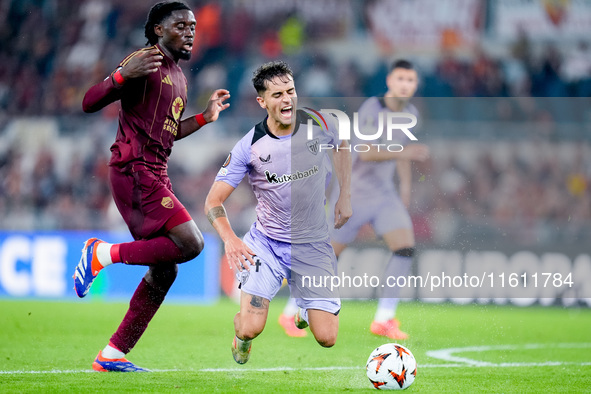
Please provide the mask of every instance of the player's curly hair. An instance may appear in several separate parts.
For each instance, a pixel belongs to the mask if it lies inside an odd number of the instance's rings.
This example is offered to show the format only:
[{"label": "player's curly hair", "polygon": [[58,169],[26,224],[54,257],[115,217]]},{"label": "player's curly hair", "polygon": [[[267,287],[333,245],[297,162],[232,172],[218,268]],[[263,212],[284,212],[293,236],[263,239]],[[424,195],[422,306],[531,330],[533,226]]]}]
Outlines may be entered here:
[{"label": "player's curly hair", "polygon": [[265,81],[270,81],[277,76],[282,77],[289,76],[293,79],[293,72],[287,63],[283,61],[273,61],[261,65],[258,69],[254,71],[252,80],[254,87],[259,95],[262,96],[267,89]]},{"label": "player's curly hair", "polygon": [[154,31],[155,26],[162,23],[165,19],[171,15],[173,11],[182,10],[187,10],[191,11],[191,8],[183,2],[176,1],[174,2],[161,2],[154,5],[149,12],[145,26],[145,36],[147,39],[147,45],[155,45],[158,41],[158,37]]}]

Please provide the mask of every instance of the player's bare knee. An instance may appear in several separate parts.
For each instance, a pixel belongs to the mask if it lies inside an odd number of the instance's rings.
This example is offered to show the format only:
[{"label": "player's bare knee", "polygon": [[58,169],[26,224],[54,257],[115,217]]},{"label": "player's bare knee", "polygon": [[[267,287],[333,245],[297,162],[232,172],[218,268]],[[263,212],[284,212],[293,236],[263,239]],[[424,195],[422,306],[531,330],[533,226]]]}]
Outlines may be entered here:
[{"label": "player's bare knee", "polygon": [[197,255],[198,255],[203,251],[204,247],[204,240],[203,236],[199,230],[194,240],[194,250],[196,254]]},{"label": "player's bare knee", "polygon": [[337,337],[337,335],[335,334],[330,333],[320,336],[315,336],[315,337],[317,341],[322,347],[329,348],[335,345]]},{"label": "player's bare knee", "polygon": [[189,260],[196,258],[202,251],[204,248],[204,240],[202,235],[199,231],[192,240],[190,240],[188,247],[187,253],[186,253]]},{"label": "player's bare knee", "polygon": [[244,340],[251,340],[255,338],[262,332],[264,328],[264,323],[263,325],[257,324],[247,323],[245,324],[241,324],[237,330],[236,335],[240,338]]},{"label": "player's bare knee", "polygon": [[312,332],[317,342],[323,347],[329,348],[335,345],[337,338],[338,333],[338,329],[332,329],[328,327],[323,327],[319,330],[317,325],[314,330],[312,328]]},{"label": "player's bare knee", "polygon": [[176,245],[179,249],[182,255],[182,262],[187,262],[197,257],[202,251],[204,247],[204,238],[194,221],[191,220],[175,227],[170,231],[168,235],[170,238]]},{"label": "player's bare knee", "polygon": [[322,347],[329,348],[334,346],[336,342],[336,339],[328,341],[318,341],[318,342]]},{"label": "player's bare knee", "polygon": [[[250,340],[256,338],[263,330],[266,322],[251,321],[247,319],[243,319],[241,313],[239,312],[234,316],[234,321],[235,335],[244,340]],[[244,315],[248,317],[248,314]]]},{"label": "player's bare knee", "polygon": [[246,330],[248,331],[241,332],[239,336],[239,338],[243,339],[244,340],[251,340],[257,337],[261,332],[257,332],[256,330],[249,330],[251,331]]},{"label": "player's bare knee", "polygon": [[204,247],[204,240],[202,234],[199,232],[196,233],[182,239],[179,246],[184,259],[184,262],[189,261],[197,257],[202,251]]}]

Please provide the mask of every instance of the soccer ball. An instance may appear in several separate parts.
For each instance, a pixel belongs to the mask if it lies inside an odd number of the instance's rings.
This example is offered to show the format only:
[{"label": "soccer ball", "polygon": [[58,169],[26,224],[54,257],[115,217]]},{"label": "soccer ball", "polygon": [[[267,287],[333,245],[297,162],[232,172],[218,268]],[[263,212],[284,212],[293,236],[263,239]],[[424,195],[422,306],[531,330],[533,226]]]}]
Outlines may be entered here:
[{"label": "soccer ball", "polygon": [[415,379],[417,371],[417,363],[412,353],[406,347],[394,343],[390,343],[377,347],[370,355],[366,364],[366,373],[368,378],[376,389],[385,390],[398,390],[405,389],[411,385]]}]

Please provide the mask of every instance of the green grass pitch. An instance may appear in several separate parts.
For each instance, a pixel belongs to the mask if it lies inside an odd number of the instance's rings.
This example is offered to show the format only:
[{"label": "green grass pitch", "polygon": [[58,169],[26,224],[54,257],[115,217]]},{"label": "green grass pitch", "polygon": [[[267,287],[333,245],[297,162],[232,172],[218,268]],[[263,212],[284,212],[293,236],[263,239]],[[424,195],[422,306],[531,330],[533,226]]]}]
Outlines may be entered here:
[{"label": "green grass pitch", "polygon": [[[232,319],[239,307],[227,298],[214,305],[202,306],[165,303],[136,347],[127,357],[136,364],[154,370],[151,374],[92,373],[91,363],[119,323],[127,307],[126,303],[109,303],[93,300],[67,303],[20,300],[0,300],[0,392],[237,392],[254,393],[277,392],[375,392],[365,375],[365,361],[374,348],[389,341],[369,333],[368,328],[376,306],[375,301],[344,301],[341,313],[339,338],[335,347],[326,350],[317,345],[310,334],[307,338],[288,338],[276,322],[285,300],[278,299],[271,303],[270,317],[265,330],[254,342],[250,361],[242,367],[233,361],[230,350],[233,333]],[[419,364],[417,378],[407,392],[492,392],[496,393],[591,392],[591,309],[557,308],[435,304],[412,302],[399,305],[398,316],[412,339],[401,342],[413,352]]]}]

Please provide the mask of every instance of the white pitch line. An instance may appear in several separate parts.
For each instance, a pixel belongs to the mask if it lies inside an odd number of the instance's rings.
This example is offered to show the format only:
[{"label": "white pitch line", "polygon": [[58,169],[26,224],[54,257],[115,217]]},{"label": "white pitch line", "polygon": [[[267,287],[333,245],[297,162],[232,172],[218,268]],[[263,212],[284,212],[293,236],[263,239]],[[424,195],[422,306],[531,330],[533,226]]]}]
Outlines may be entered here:
[{"label": "white pitch line", "polygon": [[[216,368],[194,369],[170,369],[152,370],[152,372],[224,372],[287,372],[310,371],[345,370],[357,370],[361,371],[365,368],[354,366],[347,367],[341,366],[336,366],[332,367],[312,367],[298,368],[286,367],[264,368]],[[591,366],[591,362],[559,362],[550,361],[539,363],[503,363],[491,365],[495,367],[534,367],[557,366],[565,366],[569,365],[578,366]],[[0,371],[0,375],[44,374],[90,373],[94,373],[97,371],[91,370],[59,370],[37,371],[21,371]],[[435,364],[419,364],[419,368],[463,368],[486,367],[490,365],[483,365],[459,363]]]},{"label": "white pitch line", "polygon": [[9,375],[32,374],[56,374],[77,373],[84,373],[97,372],[93,370],[59,370],[37,371],[27,371],[19,370],[17,371],[0,371],[0,375]]},{"label": "white pitch line", "polygon": [[[456,353],[469,352],[480,352],[510,350],[528,350],[548,348],[591,348],[591,343],[556,343],[552,344],[531,344],[509,345],[473,346],[442,349],[425,352],[427,356],[448,362],[444,364],[418,364],[419,368],[461,368],[484,367],[530,367],[563,366],[569,365],[578,366],[591,366],[591,362],[567,362],[557,361],[535,362],[511,363],[494,363],[481,361],[453,355]],[[363,370],[364,368],[360,366],[333,366],[329,367],[305,367],[301,368],[285,367],[261,368],[227,368],[181,369],[172,369],[152,370],[152,372],[286,372],[309,371],[346,370]],[[37,371],[20,371],[0,371],[0,375],[39,374],[95,373],[95,370],[59,370]]]},{"label": "white pitch line", "polygon": [[591,363],[574,363],[555,361],[549,361],[541,363],[495,363],[476,360],[465,357],[461,357],[454,355],[455,353],[472,352],[481,352],[511,350],[529,350],[549,348],[561,348],[565,349],[574,348],[586,348],[591,347],[591,343],[557,343],[553,344],[531,344],[509,345],[473,346],[457,348],[449,348],[425,352],[427,356],[448,362],[459,363],[465,366],[479,367],[530,366],[544,366],[548,365],[552,366],[565,365],[587,365]]}]

